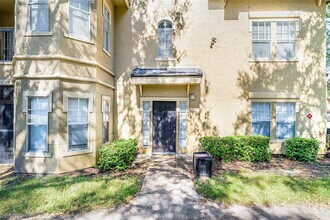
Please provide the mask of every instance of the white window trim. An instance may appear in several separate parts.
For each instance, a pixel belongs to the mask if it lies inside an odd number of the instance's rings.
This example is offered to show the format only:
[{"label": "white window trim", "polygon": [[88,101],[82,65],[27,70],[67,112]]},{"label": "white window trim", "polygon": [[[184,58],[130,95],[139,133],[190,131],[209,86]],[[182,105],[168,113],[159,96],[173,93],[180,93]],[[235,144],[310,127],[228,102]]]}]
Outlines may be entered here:
[{"label": "white window trim", "polygon": [[109,19],[111,20],[107,20],[107,22],[109,22],[109,50],[106,49],[104,44],[105,40],[104,38],[103,41],[103,50],[110,58],[111,56],[111,52],[110,54],[111,48],[111,37],[112,17],[111,19],[112,14],[112,13],[109,7],[105,1],[103,1],[102,16],[103,14],[103,39],[104,37],[104,31],[105,13],[104,9],[106,8],[109,12]]},{"label": "white window trim", "polygon": [[[70,38],[75,40],[87,43],[94,44],[94,41],[92,40],[91,29],[91,12],[92,14],[90,0],[88,0],[89,10],[88,22],[89,24],[89,38],[81,37],[83,36],[76,35],[72,33],[70,33],[70,0],[68,0],[67,12],[68,18],[68,32],[66,33],[64,33],[64,35],[66,38]],[[82,11],[79,8],[73,7],[71,7],[77,10]],[[86,13],[85,11],[84,13]]]},{"label": "white window trim", "polygon": [[[298,38],[298,34],[300,30],[300,19],[296,17],[289,17],[287,18],[283,17],[279,17],[277,18],[250,18],[249,27],[249,31],[251,38],[251,49],[249,62],[253,63],[254,62],[299,62],[298,57],[298,50],[297,46]],[[277,41],[276,37],[277,31],[277,22],[286,22],[284,21],[291,22],[296,22],[296,37],[295,41],[296,45],[295,58],[293,59],[281,59],[277,58],[276,53],[277,55],[277,48],[276,50],[277,45]],[[259,58],[255,58],[253,57],[252,48],[253,39],[252,38],[252,26],[253,22],[271,22],[271,58],[269,59]]]},{"label": "white window trim", "polygon": [[[23,106],[22,112],[26,113],[26,123],[25,121],[26,127],[26,133],[28,133],[28,100],[30,97],[34,98],[41,97],[45,98],[46,96],[48,99],[48,114],[52,111],[52,92],[34,91],[24,91],[23,94],[23,103],[22,108]],[[51,157],[51,153],[49,151],[49,115],[48,115],[47,128],[47,141],[46,139],[47,144],[47,148],[45,152],[33,151],[29,150],[29,142],[28,135],[26,135],[26,153],[23,155],[26,157]]]},{"label": "white window trim", "polygon": [[[286,139],[280,140],[282,139],[277,139],[276,128],[277,130],[276,123],[277,125],[276,116],[276,104],[279,103],[295,103],[295,129],[294,134],[296,138],[297,136],[297,116],[300,110],[300,102],[299,98],[297,99],[277,99],[275,98],[269,99],[265,97],[264,99],[254,98],[250,99],[250,122],[251,129],[250,133],[251,137],[253,135],[252,132],[252,103],[262,102],[263,103],[270,103],[271,107],[270,105],[271,123],[270,122],[271,129],[275,122],[275,135],[273,138],[272,134],[273,134],[271,130],[270,132],[270,143],[281,143],[285,142]],[[274,113],[275,115],[275,116],[273,115]],[[275,121],[272,120],[275,119]],[[272,105],[274,104],[275,106]]]},{"label": "white window trim", "polygon": [[[49,30],[51,30],[50,25],[50,1],[48,0],[47,3],[34,3],[29,1],[31,0],[28,0],[28,23],[27,21],[28,25],[26,36],[52,36],[52,32]],[[40,4],[47,4],[48,6],[48,30],[46,31],[41,31],[39,30],[35,31],[31,30],[31,25],[30,27],[31,21],[30,22],[31,18],[30,7],[32,5],[37,5]]]},{"label": "white window trim", "polygon": [[[92,93],[72,92],[64,91],[63,94],[63,112],[68,112],[68,100],[69,98],[80,99],[88,99],[88,107],[89,113],[93,112],[94,99]],[[87,139],[88,137],[87,144],[87,149],[70,149],[69,144],[69,129],[68,116],[66,120],[67,128],[66,137],[67,135],[67,150],[64,154],[63,156],[65,157],[67,156],[71,156],[83,154],[88,154],[93,152],[90,148],[90,117],[88,113],[87,120],[88,120]]]}]

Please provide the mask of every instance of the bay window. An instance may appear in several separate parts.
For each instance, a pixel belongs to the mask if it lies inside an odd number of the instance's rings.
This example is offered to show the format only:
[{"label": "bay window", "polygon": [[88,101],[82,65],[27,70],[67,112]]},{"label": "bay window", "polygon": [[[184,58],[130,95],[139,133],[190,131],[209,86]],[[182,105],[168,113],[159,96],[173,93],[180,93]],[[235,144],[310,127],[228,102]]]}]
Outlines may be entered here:
[{"label": "bay window", "polygon": [[111,16],[110,11],[106,5],[104,5],[103,15],[104,19],[103,18],[104,32],[104,49],[108,52],[110,52],[110,36],[111,20]]},{"label": "bay window", "polygon": [[103,143],[105,143],[109,142],[110,123],[110,97],[103,96],[102,99],[102,117],[103,117],[102,121],[103,139],[102,138]]},{"label": "bay window", "polygon": [[90,39],[90,11],[89,0],[69,0],[69,34],[87,39]]},{"label": "bay window", "polygon": [[27,116],[27,145],[28,151],[37,152],[47,152],[48,150],[48,105],[48,97],[28,97]]},{"label": "bay window", "polygon": [[88,147],[88,132],[89,128],[88,115],[89,111],[88,110],[88,104],[89,100],[88,99],[80,98],[68,98],[67,120],[68,128],[69,150],[76,150],[87,149]]},{"label": "bay window", "polygon": [[28,6],[29,8],[29,31],[34,32],[44,32],[49,31],[49,4],[48,0],[29,0]]}]

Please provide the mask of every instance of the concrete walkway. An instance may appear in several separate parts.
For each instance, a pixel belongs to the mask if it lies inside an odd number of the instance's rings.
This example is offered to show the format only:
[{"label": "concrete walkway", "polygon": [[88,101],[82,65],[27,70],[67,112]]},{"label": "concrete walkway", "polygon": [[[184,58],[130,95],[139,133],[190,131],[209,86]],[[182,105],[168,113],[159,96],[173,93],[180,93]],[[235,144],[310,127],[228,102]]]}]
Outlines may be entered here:
[{"label": "concrete walkway", "polygon": [[162,157],[153,159],[150,166],[143,183],[142,189],[136,198],[131,201],[131,203],[116,210],[105,210],[88,213],[76,219],[88,219],[92,220],[101,219],[108,219],[115,220],[128,219],[137,220],[141,219],[145,220],[152,219],[327,219],[330,215],[330,211],[323,211],[318,209],[308,208],[286,207],[275,207],[267,208],[263,207],[251,208],[236,205],[225,208],[216,203],[207,201],[197,194],[193,186],[193,180],[189,171],[191,164],[190,159],[176,159],[173,157]]}]

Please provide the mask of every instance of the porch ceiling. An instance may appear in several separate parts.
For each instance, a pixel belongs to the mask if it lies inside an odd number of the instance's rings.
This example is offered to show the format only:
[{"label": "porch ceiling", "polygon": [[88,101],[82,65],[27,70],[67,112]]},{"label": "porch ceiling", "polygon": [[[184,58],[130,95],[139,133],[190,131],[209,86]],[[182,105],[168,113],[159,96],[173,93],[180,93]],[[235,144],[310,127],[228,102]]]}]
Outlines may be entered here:
[{"label": "porch ceiling", "polygon": [[129,1],[127,0],[112,0],[112,1],[114,5],[114,6],[125,7],[129,8]]}]

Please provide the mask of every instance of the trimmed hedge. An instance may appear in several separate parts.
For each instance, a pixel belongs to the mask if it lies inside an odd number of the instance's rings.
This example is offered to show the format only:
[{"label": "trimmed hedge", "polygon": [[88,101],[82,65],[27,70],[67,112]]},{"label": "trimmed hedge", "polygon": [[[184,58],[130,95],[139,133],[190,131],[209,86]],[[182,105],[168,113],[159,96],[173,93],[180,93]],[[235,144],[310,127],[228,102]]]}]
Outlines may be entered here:
[{"label": "trimmed hedge", "polygon": [[312,161],[316,161],[319,147],[319,143],[316,139],[308,138],[297,137],[291,139],[285,140],[285,145],[287,149],[286,148],[285,156],[290,159],[298,161],[307,162]]},{"label": "trimmed hedge", "polygon": [[98,168],[103,171],[111,170],[113,169],[124,170],[131,166],[136,157],[137,153],[137,143],[138,143],[136,139],[129,139],[125,140],[116,140],[109,144],[107,144],[101,147],[99,151],[100,155],[100,156],[97,167]]},{"label": "trimmed hedge", "polygon": [[228,162],[236,160],[257,162],[260,161],[269,161],[271,154],[269,150],[269,141],[270,141],[269,137],[259,136],[230,136],[224,137],[210,136],[200,138],[200,142],[204,150],[205,150],[212,154],[212,155],[225,162]]}]

